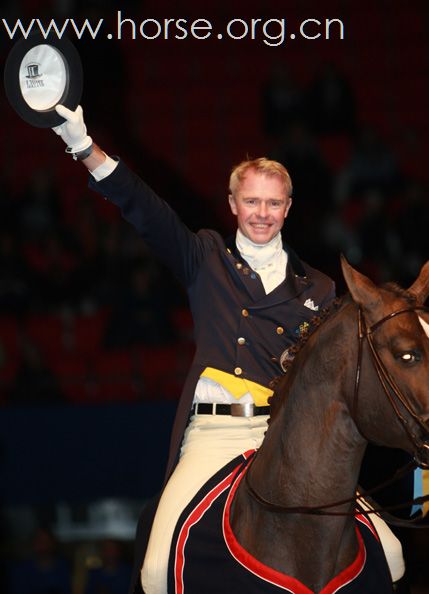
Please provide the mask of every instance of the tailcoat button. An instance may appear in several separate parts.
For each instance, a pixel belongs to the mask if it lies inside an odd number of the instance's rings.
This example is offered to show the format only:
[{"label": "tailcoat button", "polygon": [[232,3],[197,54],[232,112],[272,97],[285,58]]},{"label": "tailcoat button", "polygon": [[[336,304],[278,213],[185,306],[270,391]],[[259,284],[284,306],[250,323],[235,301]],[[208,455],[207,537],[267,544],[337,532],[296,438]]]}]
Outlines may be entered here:
[{"label": "tailcoat button", "polygon": [[242,312],[241,311],[243,317],[248,317],[249,315],[249,313],[247,309],[243,309]]},{"label": "tailcoat button", "polygon": [[243,263],[238,262],[236,263],[236,267],[239,271],[241,269],[243,265],[241,264]]},{"label": "tailcoat button", "polygon": [[246,339],[243,337],[239,337],[237,340],[238,344],[240,345],[244,345],[246,343]]},{"label": "tailcoat button", "polygon": [[279,326],[280,327],[277,327],[276,331],[278,335],[280,335],[284,333],[284,331],[283,327]]},{"label": "tailcoat button", "polygon": [[234,374],[238,376],[242,374],[243,372],[241,368],[240,367],[236,367],[234,370]]}]

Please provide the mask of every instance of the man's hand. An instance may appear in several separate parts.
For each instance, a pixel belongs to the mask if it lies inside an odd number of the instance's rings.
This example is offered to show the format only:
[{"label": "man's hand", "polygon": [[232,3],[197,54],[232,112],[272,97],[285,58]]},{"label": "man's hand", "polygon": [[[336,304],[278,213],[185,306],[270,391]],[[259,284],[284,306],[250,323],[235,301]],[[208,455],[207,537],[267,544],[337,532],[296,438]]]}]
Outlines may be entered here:
[{"label": "man's hand", "polygon": [[60,136],[67,145],[67,151],[74,154],[83,151],[91,146],[92,142],[91,137],[87,135],[87,129],[83,117],[83,111],[81,105],[79,105],[74,112],[62,105],[57,105],[55,109],[58,114],[66,120],[63,124],[53,128],[54,132]]}]

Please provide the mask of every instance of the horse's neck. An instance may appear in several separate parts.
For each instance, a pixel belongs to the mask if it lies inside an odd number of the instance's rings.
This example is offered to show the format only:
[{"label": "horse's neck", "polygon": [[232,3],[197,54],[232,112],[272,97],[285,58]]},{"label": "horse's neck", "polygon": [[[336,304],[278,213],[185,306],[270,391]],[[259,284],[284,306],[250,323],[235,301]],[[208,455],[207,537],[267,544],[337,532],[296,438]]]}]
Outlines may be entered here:
[{"label": "horse's neck", "polygon": [[[290,371],[291,375],[287,382],[287,396],[270,427],[263,444],[249,472],[251,483],[265,499],[286,506],[314,506],[353,497],[365,444],[350,416],[346,393],[353,381],[350,363],[354,355],[353,344],[348,344],[346,349],[338,337],[344,335],[344,328],[335,330],[335,322],[328,327],[321,327],[305,348]],[[311,587],[320,588],[354,557],[357,545],[353,521],[347,516],[340,517],[273,513],[254,501],[242,485],[237,494],[233,516],[233,527],[241,544],[262,561],[285,573],[296,577]],[[334,511],[352,511],[353,505],[345,503]],[[273,549],[272,544],[277,538],[287,545]],[[305,357],[305,365],[298,371],[299,365]],[[322,583],[315,583],[316,576]]]},{"label": "horse's neck", "polygon": [[[354,489],[365,444],[350,415],[351,401],[350,394],[353,390],[357,355],[357,338],[353,332],[345,332],[352,325],[341,322],[343,316],[328,320],[309,341],[305,349],[298,356],[297,364],[292,367],[290,380],[286,384],[286,394],[282,405],[268,432],[255,464],[254,473],[263,472],[265,489],[269,489],[273,495],[279,496],[286,505],[314,505],[332,499],[330,490],[344,493]],[[290,484],[294,485],[294,493],[286,487]]]}]

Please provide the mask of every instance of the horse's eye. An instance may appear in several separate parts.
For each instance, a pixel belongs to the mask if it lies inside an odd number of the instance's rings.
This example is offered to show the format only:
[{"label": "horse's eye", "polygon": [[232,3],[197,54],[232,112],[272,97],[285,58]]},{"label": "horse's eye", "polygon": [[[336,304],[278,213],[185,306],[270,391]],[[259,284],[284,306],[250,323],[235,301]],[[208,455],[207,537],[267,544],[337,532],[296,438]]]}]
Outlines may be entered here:
[{"label": "horse's eye", "polygon": [[407,351],[409,352],[404,352],[399,354],[397,358],[398,358],[403,362],[409,364],[414,363],[420,360],[420,353],[413,351]]}]

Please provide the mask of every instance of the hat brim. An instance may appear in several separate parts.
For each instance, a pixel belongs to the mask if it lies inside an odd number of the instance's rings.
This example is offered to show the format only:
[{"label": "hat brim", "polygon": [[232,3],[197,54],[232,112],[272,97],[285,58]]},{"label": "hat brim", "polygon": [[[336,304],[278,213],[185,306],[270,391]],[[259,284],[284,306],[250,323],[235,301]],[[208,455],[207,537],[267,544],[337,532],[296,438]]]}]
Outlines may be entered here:
[{"label": "hat brim", "polygon": [[[43,128],[51,128],[59,125],[66,121],[54,111],[56,105],[61,104],[72,110],[76,109],[81,100],[83,85],[83,71],[80,57],[74,45],[65,37],[60,39],[55,35],[51,34],[45,37],[38,33],[22,39],[13,46],[7,58],[4,73],[4,82],[6,94],[10,104],[22,119],[33,126]],[[43,62],[42,66],[37,60],[39,56]]]}]

